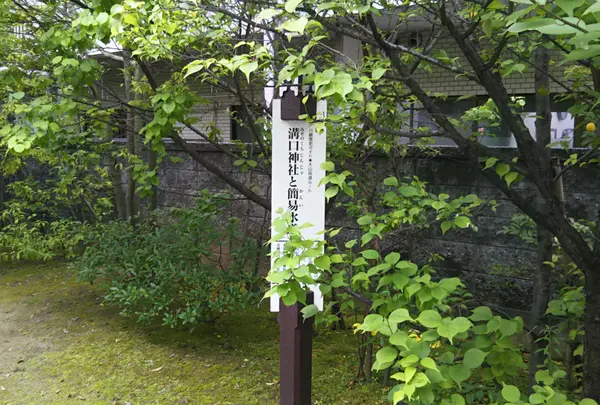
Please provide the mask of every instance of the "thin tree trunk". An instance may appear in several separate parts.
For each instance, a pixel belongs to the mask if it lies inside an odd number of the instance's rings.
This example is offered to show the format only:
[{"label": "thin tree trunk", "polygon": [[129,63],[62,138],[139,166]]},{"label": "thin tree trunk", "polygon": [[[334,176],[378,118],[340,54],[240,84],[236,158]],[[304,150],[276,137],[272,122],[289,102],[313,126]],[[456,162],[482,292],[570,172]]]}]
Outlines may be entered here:
[{"label": "thin tree trunk", "polygon": [[567,391],[571,393],[575,391],[576,387],[575,369],[574,352],[575,348],[573,342],[568,342],[566,349],[565,360],[565,367],[567,375],[566,377],[567,385]]},{"label": "thin tree trunk", "polygon": [[5,195],[5,185],[4,178],[0,172],[0,211],[2,211],[4,207]]},{"label": "thin tree trunk", "polygon": [[[157,169],[157,153],[153,150],[151,145],[148,145],[148,162],[149,170],[151,171]],[[155,210],[158,206],[158,189],[155,185],[152,188],[152,194],[149,199],[148,204],[148,211],[150,212]],[[158,171],[156,175],[158,177]]]},{"label": "thin tree trunk", "polygon": [[[133,165],[128,161],[126,168],[127,183],[126,194],[126,213],[127,219],[131,220],[135,215],[135,205],[134,201],[135,197],[135,182],[133,176]],[[124,79],[125,101],[128,103],[132,101],[132,95],[131,64],[129,51],[123,51],[123,71]],[[129,156],[135,155],[135,121],[134,112],[130,109],[128,109],[126,115],[127,139],[127,149]]]},{"label": "thin tree trunk", "polygon": [[542,351],[545,346],[545,342],[537,340],[542,335],[541,330],[543,326],[542,320],[548,305],[550,293],[551,267],[544,263],[552,260],[552,234],[538,224],[537,229],[537,270],[535,275],[534,290],[534,299],[531,311],[531,321],[532,329],[529,335],[530,356],[529,359],[529,392],[533,393],[533,387],[536,383],[535,374],[540,366],[544,363],[544,355]]},{"label": "thin tree trunk", "polygon": [[114,203],[116,218],[123,220],[127,218],[126,213],[125,202],[125,198],[122,181],[122,170],[118,169],[117,165],[117,161],[114,157],[110,156],[106,159],[108,159],[108,170],[113,191]]},{"label": "thin tree trunk", "polygon": [[[143,145],[140,133],[144,125],[143,118],[140,114],[136,114],[132,109],[128,109],[134,114],[133,129],[133,133],[131,135],[133,138],[134,150],[134,154],[139,157],[143,156]],[[141,212],[141,199],[138,193],[134,191],[133,201],[134,207],[134,213],[137,214]],[[139,66],[136,62],[134,65],[134,78],[136,83],[139,83],[142,77],[142,73]],[[138,91],[134,94],[130,94],[130,99],[132,98],[138,102],[142,100],[142,96]],[[129,145],[129,134],[128,136],[128,147]]]},{"label": "thin tree trunk", "polygon": [[365,366],[366,348],[365,344],[366,342],[366,336],[362,334],[360,334],[358,338],[358,354],[359,360],[357,376],[357,380],[361,380],[365,377],[364,366]]},{"label": "thin tree trunk", "polygon": [[585,282],[586,304],[584,316],[584,371],[583,375],[584,396],[595,400],[600,403],[600,210],[596,224],[594,251],[594,255],[596,259],[594,267],[584,270],[585,276]]},{"label": "thin tree trunk", "polygon": [[[371,381],[372,377],[373,355],[373,343],[369,341],[366,348],[365,362],[364,366],[365,374],[365,378],[367,382]],[[368,336],[367,339],[369,339]]]},{"label": "thin tree trunk", "polygon": [[337,295],[334,288],[333,290],[332,288],[331,294],[332,294],[331,298],[334,303],[335,301],[335,303],[332,307],[332,313],[336,315],[338,319],[338,321],[337,322],[333,324],[333,328],[331,329],[335,330],[339,328],[341,330],[345,330],[346,326],[342,311],[339,303],[337,300]]},{"label": "thin tree trunk", "polygon": [[[546,263],[552,260],[552,234],[543,227],[538,224],[537,229],[537,270],[535,275],[534,292],[534,299],[531,311],[531,321],[532,331],[529,335],[530,356],[529,361],[529,392],[533,393],[533,387],[536,383],[535,376],[538,369],[544,362],[543,348],[546,344],[538,339],[541,335],[540,331],[543,325],[542,320],[548,305],[550,294],[551,268]],[[545,73],[549,68],[549,51],[541,45],[535,52],[535,64],[537,69],[535,74],[536,104],[536,139],[543,151],[543,157],[549,172],[548,178],[552,180],[554,171],[552,166],[550,150],[548,146],[551,142],[551,113],[549,91],[549,79]],[[538,196],[538,207],[541,212],[548,212],[548,207],[542,196]]]}]

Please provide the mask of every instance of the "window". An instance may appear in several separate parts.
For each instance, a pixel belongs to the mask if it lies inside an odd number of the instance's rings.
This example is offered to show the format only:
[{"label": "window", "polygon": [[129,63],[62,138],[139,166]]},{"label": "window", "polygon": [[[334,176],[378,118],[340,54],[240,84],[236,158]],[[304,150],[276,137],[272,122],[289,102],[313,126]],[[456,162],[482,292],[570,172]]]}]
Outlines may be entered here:
[{"label": "window", "polygon": [[[551,102],[552,112],[552,142],[568,140],[571,147],[578,144],[576,133],[576,120],[568,111],[570,104],[566,102]],[[469,136],[476,131],[482,134],[479,141],[488,146],[495,146],[516,147],[516,142],[510,131],[508,124],[501,122],[489,128],[484,120],[475,124],[470,128],[461,128],[462,136]],[[467,110],[487,102],[487,97],[479,96],[466,99],[448,98],[444,100],[438,100],[437,104],[443,115],[457,119],[460,119]],[[438,127],[428,113],[418,108],[411,107],[411,128],[428,127],[437,131]],[[523,108],[524,122],[535,139],[535,95],[528,95],[523,97],[526,103]],[[440,138],[437,144],[446,145],[455,145],[450,139]]]},{"label": "window", "polygon": [[252,143],[254,139],[254,136],[251,130],[248,126],[249,119],[242,106],[232,106],[230,108],[232,117],[231,120],[231,139],[239,141],[245,143]]},{"label": "window", "polygon": [[128,123],[127,122],[127,111],[123,108],[119,108],[121,109],[116,109],[112,115],[112,123],[113,139],[120,139],[127,138]]}]

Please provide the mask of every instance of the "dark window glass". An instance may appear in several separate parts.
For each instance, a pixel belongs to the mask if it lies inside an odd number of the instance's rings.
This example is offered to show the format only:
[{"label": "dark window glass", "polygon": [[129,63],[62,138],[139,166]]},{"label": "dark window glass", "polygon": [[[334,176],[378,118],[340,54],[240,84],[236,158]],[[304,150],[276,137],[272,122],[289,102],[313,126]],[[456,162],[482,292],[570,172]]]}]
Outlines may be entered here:
[{"label": "dark window glass", "polygon": [[231,123],[231,128],[232,140],[240,141],[246,143],[252,143],[254,138],[252,131],[248,127],[248,123],[249,121],[244,109],[240,106],[232,106],[231,109],[232,116]]}]

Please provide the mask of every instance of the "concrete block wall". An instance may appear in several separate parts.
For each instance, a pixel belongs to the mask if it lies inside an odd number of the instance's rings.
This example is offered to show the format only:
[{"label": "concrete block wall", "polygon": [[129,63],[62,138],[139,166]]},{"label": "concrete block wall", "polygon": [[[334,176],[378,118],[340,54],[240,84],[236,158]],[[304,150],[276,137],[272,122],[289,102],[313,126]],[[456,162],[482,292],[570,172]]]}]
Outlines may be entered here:
[{"label": "concrete block wall", "polygon": [[[169,144],[169,156],[181,158],[182,162],[175,163],[167,159],[159,165],[159,175],[158,204],[159,208],[174,207],[192,207],[203,189],[215,193],[220,193],[224,195],[223,204],[230,204],[231,215],[246,219],[248,229],[254,232],[265,232],[266,236],[270,235],[270,215],[265,209],[253,203],[189,157],[186,153]],[[198,143],[193,146],[223,171],[267,198],[270,196],[270,177],[254,172],[242,172],[233,165],[233,159],[221,151],[206,143]]]},{"label": "concrete block wall", "polygon": [[[416,261],[424,263],[434,254],[440,254],[444,259],[433,264],[441,276],[459,276],[481,302],[517,311],[527,311],[531,305],[533,282],[532,276],[535,263],[535,248],[512,236],[498,233],[519,210],[497,189],[490,184],[471,163],[461,159],[453,148],[444,148],[438,156],[432,157],[413,155],[391,165],[388,160],[381,157],[371,157],[369,163],[376,169],[378,182],[391,175],[402,177],[417,176],[428,183],[428,189],[435,193],[447,193],[454,197],[473,193],[486,200],[496,200],[497,208],[495,212],[488,208],[477,211],[474,221],[479,229],[452,230],[444,236],[438,226],[432,226],[416,233],[413,256]],[[228,186],[194,162],[181,151],[171,150],[171,154],[183,158],[183,163],[164,163],[160,168],[159,205],[163,207],[172,206],[192,206],[201,189],[230,193],[232,198],[231,214],[246,219],[252,231],[269,233],[270,216],[263,208],[244,199]],[[600,207],[600,169],[573,169],[565,173],[564,180],[568,215],[574,218],[594,219]],[[196,144],[197,148],[225,171],[244,183],[258,190],[265,198],[270,196],[270,177],[255,173],[242,173],[234,166],[231,158],[208,145]],[[344,227],[339,237],[345,240],[360,237],[360,232],[354,220],[348,216],[343,208],[334,208],[328,214],[326,221],[328,227]],[[524,182],[513,185],[528,193],[534,194],[532,185]],[[395,249],[406,252],[406,242],[390,240],[389,245],[396,245]]]}]

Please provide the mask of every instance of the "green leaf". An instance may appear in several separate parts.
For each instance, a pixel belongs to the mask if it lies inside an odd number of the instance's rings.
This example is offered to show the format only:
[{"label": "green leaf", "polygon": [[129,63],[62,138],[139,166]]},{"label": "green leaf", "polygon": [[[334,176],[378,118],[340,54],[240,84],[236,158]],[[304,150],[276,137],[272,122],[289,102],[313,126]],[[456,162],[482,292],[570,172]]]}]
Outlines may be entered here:
[{"label": "green leaf", "polygon": [[338,186],[334,186],[326,189],[325,194],[327,201],[331,198],[338,194],[339,190],[339,188]]},{"label": "green leaf", "polygon": [[456,334],[465,332],[470,329],[473,325],[467,318],[463,317],[457,317],[452,320],[451,324],[452,328],[456,331]]},{"label": "green leaf", "polygon": [[379,259],[379,253],[375,250],[370,249],[368,250],[362,251],[361,254],[364,258],[370,260],[374,260]]},{"label": "green leaf", "polygon": [[406,342],[409,337],[408,338],[408,333],[405,331],[396,331],[391,337],[390,335],[389,341],[391,345],[406,347]]},{"label": "green leaf", "polygon": [[16,100],[21,100],[25,95],[25,93],[21,91],[10,94],[12,95],[11,96],[11,97]]},{"label": "green leaf", "polygon": [[545,384],[543,385],[551,385],[555,382],[552,376],[550,376],[547,370],[538,370],[535,375],[535,378],[536,382],[540,383],[541,382]]},{"label": "green leaf", "polygon": [[258,69],[258,64],[259,63],[256,61],[245,63],[239,67],[240,71],[242,71],[245,75],[249,83],[250,81],[250,74]]},{"label": "green leaf", "polygon": [[600,10],[600,3],[599,1],[595,1],[589,8],[587,8],[583,14],[584,15],[591,13],[599,12]]},{"label": "green leaf", "polygon": [[286,1],[284,8],[289,13],[294,13],[297,7],[302,1],[303,0],[290,0]]},{"label": "green leaf", "polygon": [[334,163],[329,161],[325,161],[327,162],[323,162],[320,166],[320,168],[328,172],[333,171],[334,171],[335,167]]},{"label": "green leaf", "polygon": [[450,378],[458,384],[460,384],[468,379],[471,375],[471,370],[467,367],[463,365],[456,365],[449,367],[447,372]]},{"label": "green leaf", "polygon": [[314,264],[321,269],[326,270],[330,270],[330,266],[331,262],[329,256],[325,255],[318,257],[314,260]]},{"label": "green leaf", "polygon": [[[549,18],[542,18],[540,19],[531,19],[513,24],[508,29],[509,32],[517,33],[525,31],[537,31],[544,34],[553,35],[564,35],[575,34],[583,32],[578,29],[560,22],[557,20]],[[583,28],[585,28],[585,24],[579,24]],[[577,24],[577,20],[573,23]]]},{"label": "green leaf", "polygon": [[428,328],[434,328],[438,327],[441,323],[442,319],[441,315],[435,310],[425,310],[417,317],[417,321],[422,325]]},{"label": "green leaf", "polygon": [[545,397],[539,393],[535,393],[531,395],[530,394],[529,400],[530,404],[534,405],[541,404],[545,402]]},{"label": "green leaf", "polygon": [[494,20],[490,19],[487,19],[483,21],[482,28],[484,32],[488,37],[492,37],[493,33],[493,26]]},{"label": "green leaf", "polygon": [[496,166],[496,172],[501,178],[507,173],[510,171],[510,167],[509,165],[505,163],[502,163]]},{"label": "green leaf", "polygon": [[363,216],[362,216],[357,219],[357,223],[360,225],[367,225],[372,223],[373,221],[371,215],[365,215]]},{"label": "green leaf", "polygon": [[109,19],[109,15],[105,12],[100,12],[96,18],[96,20],[99,24],[103,24],[106,23]]},{"label": "green leaf", "polygon": [[458,216],[460,217],[456,217],[454,221],[455,225],[459,227],[460,228],[467,228],[470,224],[471,222],[469,218],[465,216]]},{"label": "green leaf", "polygon": [[377,330],[383,325],[384,319],[381,315],[377,314],[368,314],[364,319],[362,324],[361,325],[360,329],[366,331],[373,331]]},{"label": "green leaf", "polygon": [[458,334],[465,332],[473,325],[468,319],[463,317],[459,317],[452,319],[448,317],[442,320],[441,324],[437,327],[437,331],[439,335],[448,339],[452,342],[453,338]]},{"label": "green leaf", "polygon": [[555,4],[563,10],[568,16],[572,17],[573,15],[574,9],[580,6],[585,3],[585,0],[554,0],[554,4]]},{"label": "green leaf", "polygon": [[399,183],[398,182],[397,178],[392,176],[385,179],[384,178],[383,184],[387,186],[398,186]]},{"label": "green leaf", "polygon": [[85,60],[80,64],[80,68],[83,72],[87,73],[91,71],[92,70],[92,66],[89,60]]},{"label": "green leaf", "polygon": [[281,297],[282,300],[285,305],[288,306],[294,305],[297,301],[297,297],[296,293],[292,290],[290,290],[286,296]]},{"label": "green leaf", "polygon": [[317,11],[329,10],[339,5],[338,2],[325,2],[323,3],[319,3],[317,9]]},{"label": "green leaf", "polygon": [[390,264],[395,265],[400,259],[400,253],[396,252],[392,252],[385,257],[385,262]]},{"label": "green leaf", "polygon": [[405,197],[409,197],[418,196],[419,194],[418,190],[415,187],[411,186],[404,186],[400,188],[400,193]]},{"label": "green leaf", "polygon": [[498,159],[494,157],[491,157],[486,160],[485,168],[483,169],[488,169],[492,167],[497,163]]},{"label": "green leaf", "polygon": [[172,113],[174,110],[176,106],[175,102],[171,100],[168,100],[162,104],[162,109],[168,114]]},{"label": "green leaf", "polygon": [[303,318],[306,319],[315,316],[318,312],[318,307],[314,304],[312,304],[305,307],[301,310],[302,315],[303,313]]},{"label": "green leaf", "polygon": [[272,18],[282,13],[280,12],[282,11],[275,9],[270,8],[268,9],[263,10],[257,15],[256,19],[257,17],[258,22],[263,21],[263,20]]},{"label": "green leaf", "polygon": [[477,368],[482,364],[487,354],[479,349],[475,348],[471,348],[464,354],[463,364],[472,369]]},{"label": "green leaf", "polygon": [[421,358],[420,364],[425,368],[439,371],[435,362],[432,358],[426,357],[422,359]]},{"label": "green leaf", "polygon": [[408,286],[405,291],[408,295],[410,298],[422,288],[420,283],[415,283]]},{"label": "green leaf", "polygon": [[505,179],[506,182],[508,187],[510,187],[511,183],[515,181],[517,179],[518,175],[518,173],[514,172],[510,172],[506,174]]},{"label": "green leaf", "polygon": [[481,306],[472,310],[472,314],[469,318],[473,321],[488,321],[493,318],[493,314],[490,308],[485,306]]},{"label": "green leaf", "polygon": [[587,398],[583,399],[579,402],[579,405],[598,405],[598,404],[595,400]]},{"label": "green leaf", "polygon": [[291,19],[287,20],[282,24],[280,28],[287,31],[292,32],[296,32],[302,35],[304,34],[304,31],[309,21],[306,17],[300,17],[302,18],[295,19]]},{"label": "green leaf", "polygon": [[419,356],[415,354],[410,354],[400,360],[399,362],[400,366],[404,368],[413,366],[419,362]]},{"label": "green leaf", "polygon": [[406,367],[404,372],[405,378],[405,382],[407,383],[411,381],[415,375],[417,371],[418,370],[414,367],[409,366],[407,367]]},{"label": "green leaf", "polygon": [[592,58],[596,57],[600,55],[600,45],[596,44],[592,44],[586,49],[576,49],[565,56],[565,60],[578,60]]},{"label": "green leaf", "polygon": [[342,255],[338,254],[335,254],[330,257],[332,263],[343,263],[344,260]]},{"label": "green leaf", "polygon": [[452,405],[465,405],[465,401],[463,397],[459,394],[453,394],[451,395]]},{"label": "green leaf", "polygon": [[443,221],[441,225],[441,229],[444,235],[451,227],[452,225],[453,224],[449,221]]},{"label": "green leaf", "polygon": [[447,203],[443,201],[433,201],[431,204],[432,208],[433,208],[437,211],[438,211],[443,208],[447,206]]},{"label": "green leaf", "polygon": [[410,382],[418,388],[424,387],[432,382],[429,379],[426,374],[422,372],[418,372],[411,380]]},{"label": "green leaf", "polygon": [[386,70],[385,68],[375,68],[372,73],[372,76],[371,76],[373,80],[377,80],[379,79],[385,74]]},{"label": "green leaf", "polygon": [[501,392],[502,396],[506,401],[514,403],[518,403],[520,400],[520,393],[519,389],[515,386],[511,385],[504,385],[504,387]]},{"label": "green leaf", "polygon": [[380,365],[380,369],[386,368],[390,365],[395,361],[398,354],[397,350],[390,346],[386,346],[378,351],[376,355],[376,358]]},{"label": "green leaf", "polygon": [[391,314],[390,314],[388,319],[390,323],[395,323],[395,324],[404,322],[408,321],[413,322],[413,320],[409,313],[407,309],[403,308],[402,308],[394,310]]}]

